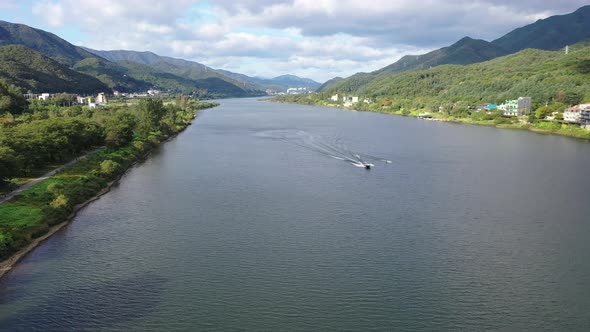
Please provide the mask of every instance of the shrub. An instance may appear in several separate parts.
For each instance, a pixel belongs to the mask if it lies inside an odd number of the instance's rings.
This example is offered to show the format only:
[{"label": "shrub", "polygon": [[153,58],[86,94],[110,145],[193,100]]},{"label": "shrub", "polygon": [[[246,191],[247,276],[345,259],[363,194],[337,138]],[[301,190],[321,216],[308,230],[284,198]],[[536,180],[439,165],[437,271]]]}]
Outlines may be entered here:
[{"label": "shrub", "polygon": [[120,168],[120,164],[114,161],[110,160],[106,160],[100,163],[100,173],[108,178],[109,178],[116,174],[117,172]]},{"label": "shrub", "polygon": [[61,183],[57,183],[53,182],[55,183],[50,183],[47,187],[47,191],[55,196],[58,196],[59,194],[63,194],[63,191],[64,187]]},{"label": "shrub", "polygon": [[69,207],[69,202],[68,198],[64,195],[63,194],[59,194],[50,204],[51,207],[55,209],[68,209]]}]

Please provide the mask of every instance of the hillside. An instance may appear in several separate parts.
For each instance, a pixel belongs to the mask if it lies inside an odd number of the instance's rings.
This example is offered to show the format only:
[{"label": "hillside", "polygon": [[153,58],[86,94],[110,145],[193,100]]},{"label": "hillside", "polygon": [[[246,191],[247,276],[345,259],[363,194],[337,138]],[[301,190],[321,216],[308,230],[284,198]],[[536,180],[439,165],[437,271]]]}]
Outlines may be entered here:
[{"label": "hillside", "polygon": [[486,61],[509,53],[505,50],[487,41],[474,39],[468,37],[464,37],[453,45],[436,50],[423,55],[410,55],[402,57],[400,60],[375,72],[375,74],[386,73],[396,73],[413,70],[419,70],[445,64],[457,64],[464,65]]},{"label": "hillside", "polygon": [[200,79],[191,79],[183,77],[167,72],[162,71],[147,65],[129,61],[119,61],[118,65],[123,66],[127,71],[127,75],[139,81],[145,82],[156,88],[177,93],[184,93],[188,94],[193,93],[197,94],[201,97],[206,98],[245,97],[252,96],[260,96],[264,94],[260,91],[254,90],[246,90],[216,77],[212,77]]},{"label": "hillside", "polygon": [[528,48],[532,48],[548,50],[557,50],[569,45],[577,43],[583,40],[590,39],[590,6],[583,6],[571,14],[554,16],[514,30],[504,36],[493,41],[493,44],[512,53]]},{"label": "hillside", "polygon": [[22,45],[9,45],[0,47],[0,78],[11,84],[22,88],[24,92],[30,91],[36,93],[53,93],[68,92],[84,94],[109,91],[108,86],[95,78],[75,71],[70,69],[64,65]]},{"label": "hillside", "polygon": [[529,49],[510,55],[481,63],[464,66],[452,65],[443,65],[426,70],[407,72],[395,75],[381,75],[351,93],[377,98],[386,97],[394,100],[415,99],[431,99],[453,101],[461,100],[499,102],[521,96],[531,96],[535,102],[543,103],[558,99],[567,99],[571,104],[590,99],[590,47],[575,48],[568,56],[560,51],[548,51]]},{"label": "hillside", "polygon": [[109,88],[123,92],[145,91],[151,88],[152,84],[144,81],[138,80],[128,75],[128,69],[112,62],[98,58],[87,58],[80,61],[73,66],[73,69],[79,72],[95,77],[108,86]]},{"label": "hillside", "polygon": [[305,87],[315,90],[321,84],[310,79],[300,77],[292,75],[284,75],[277,77],[268,79],[264,78],[252,77],[246,75],[225,70],[216,69],[209,67],[197,62],[174,58],[165,56],[161,56],[151,52],[142,52],[123,50],[104,51],[85,48],[86,50],[113,62],[129,61],[147,65],[158,70],[193,79],[218,78],[239,86],[247,90],[262,90],[271,89],[284,91],[291,87]]},{"label": "hillside", "polygon": [[[49,92],[81,92],[108,91],[113,88],[124,92],[143,91],[153,88],[176,92],[197,92],[200,96],[209,98],[259,96],[265,94],[255,87],[230,79],[198,63],[179,59],[161,57],[150,52],[130,52],[122,51],[109,54],[122,63],[116,63],[79,47],[73,45],[53,34],[24,25],[0,21],[0,46],[11,45],[20,45],[27,48],[11,48],[4,50],[3,56],[0,60],[1,77],[25,90]],[[54,62],[48,61],[50,57]]]},{"label": "hillside", "polygon": [[570,14],[550,17],[517,29],[492,42],[465,37],[449,47],[442,48],[423,55],[409,55],[404,57],[392,64],[369,74],[359,73],[343,80],[324,85],[319,91],[354,91],[362,93],[371,93],[369,85],[372,81],[380,80],[385,76],[408,71],[422,70],[446,64],[455,64],[462,65],[478,63],[523,50],[527,48],[534,48],[546,50],[556,50],[585,40],[590,39],[590,6],[585,6]]},{"label": "hillside", "polygon": [[5,21],[0,21],[0,46],[14,44],[23,45],[42,54],[70,67],[77,62],[87,58],[96,56],[81,48],[73,45],[53,34],[48,32],[21,24],[10,23]]},{"label": "hillside", "polygon": [[340,82],[344,80],[344,78],[340,77],[335,77],[325,82],[320,86],[316,89],[316,91],[321,92],[326,90],[331,86],[333,86]]}]

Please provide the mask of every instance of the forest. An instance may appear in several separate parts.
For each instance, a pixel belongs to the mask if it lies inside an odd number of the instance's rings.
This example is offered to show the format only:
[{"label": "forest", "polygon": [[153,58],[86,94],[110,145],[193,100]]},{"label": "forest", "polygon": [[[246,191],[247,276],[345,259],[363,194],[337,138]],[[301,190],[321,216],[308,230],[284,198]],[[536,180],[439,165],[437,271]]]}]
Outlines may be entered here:
[{"label": "forest", "polygon": [[0,205],[0,259],[5,258],[29,243],[35,238],[44,234],[53,226],[64,221],[77,205],[92,197],[136,161],[161,142],[184,129],[194,118],[197,110],[216,106],[216,103],[195,101],[183,95],[171,100],[153,99],[143,99],[132,102],[117,102],[100,109],[91,109],[86,106],[63,106],[65,95],[59,95],[46,102],[35,100],[31,102],[25,101],[17,88],[0,82],[0,191],[5,193],[49,170],[87,153],[86,157],[52,177],[32,187]]}]

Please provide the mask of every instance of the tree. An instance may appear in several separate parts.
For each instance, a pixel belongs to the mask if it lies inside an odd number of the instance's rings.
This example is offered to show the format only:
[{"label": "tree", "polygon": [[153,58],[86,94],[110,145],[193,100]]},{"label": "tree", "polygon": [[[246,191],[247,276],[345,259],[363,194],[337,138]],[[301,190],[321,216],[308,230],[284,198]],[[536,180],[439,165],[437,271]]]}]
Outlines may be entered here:
[{"label": "tree", "polygon": [[116,147],[124,145],[128,143],[132,140],[133,136],[133,130],[136,124],[136,118],[132,114],[125,112],[118,112],[114,117],[110,117],[103,125],[105,133],[105,140],[108,146],[112,147]]},{"label": "tree", "polygon": [[163,104],[162,100],[158,99],[148,98],[140,101],[137,107],[137,130],[140,135],[144,136],[148,136],[150,132],[157,131],[160,127],[160,122],[165,112],[165,108]]},{"label": "tree", "polygon": [[11,178],[19,175],[19,161],[17,155],[14,150],[6,146],[0,146],[0,184]]},{"label": "tree", "polygon": [[0,113],[6,112],[10,112],[14,114],[19,114],[23,112],[27,109],[28,105],[27,101],[21,93],[19,88],[13,85],[10,85],[0,80]]}]

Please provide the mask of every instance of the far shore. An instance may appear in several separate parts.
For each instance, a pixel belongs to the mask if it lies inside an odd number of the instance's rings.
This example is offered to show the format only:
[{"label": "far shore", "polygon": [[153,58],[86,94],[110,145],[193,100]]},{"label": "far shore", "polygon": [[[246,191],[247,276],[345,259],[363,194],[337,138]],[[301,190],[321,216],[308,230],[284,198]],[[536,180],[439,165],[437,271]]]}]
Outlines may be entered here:
[{"label": "far shore", "polygon": [[[541,134],[554,135],[580,139],[586,141],[590,141],[590,130],[585,130],[584,136],[579,135],[576,133],[571,133],[555,130],[537,128],[532,124],[495,124],[491,122],[474,121],[469,119],[459,118],[426,118],[422,119],[418,114],[403,114],[394,112],[367,110],[359,110],[334,104],[323,105],[319,104],[308,105],[301,103],[290,103],[293,104],[322,107],[335,108],[343,110],[358,112],[366,112],[415,118],[428,121],[443,122],[493,127],[500,129],[510,129],[525,130]],[[283,103],[288,103],[286,102],[278,101],[269,99],[269,101]]]}]

